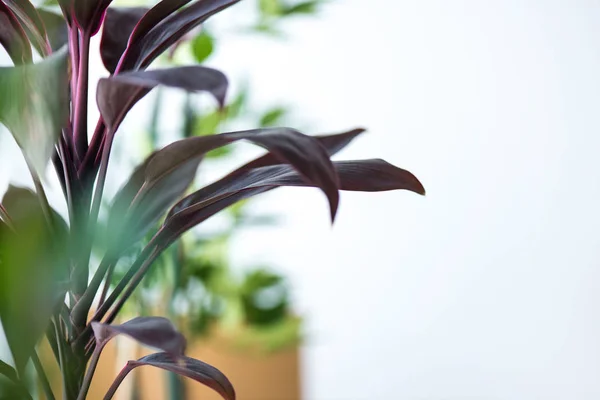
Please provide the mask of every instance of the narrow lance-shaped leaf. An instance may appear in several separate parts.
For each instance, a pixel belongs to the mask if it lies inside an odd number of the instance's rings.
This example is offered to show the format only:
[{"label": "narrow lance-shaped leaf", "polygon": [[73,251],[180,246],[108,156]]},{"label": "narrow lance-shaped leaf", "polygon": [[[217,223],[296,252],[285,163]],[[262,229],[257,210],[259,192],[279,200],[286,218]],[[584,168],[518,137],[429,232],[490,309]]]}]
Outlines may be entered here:
[{"label": "narrow lance-shaped leaf", "polygon": [[209,17],[238,2],[240,0],[199,0],[179,12],[171,14],[151,29],[128,47],[123,56],[119,68],[120,71],[135,69],[145,68],[161,54],[174,44],[184,35],[208,19]]},{"label": "narrow lance-shaped leaf", "polygon": [[[9,230],[1,223],[0,238],[0,316],[9,347],[13,356],[20,377],[36,345],[45,330],[52,314],[57,306],[63,301],[66,290],[67,273],[65,251],[66,225],[56,223],[58,230],[52,233],[48,229],[45,218],[35,194],[27,189],[17,188],[10,186],[2,201],[11,216],[15,230]],[[54,215],[58,222],[59,217]]]},{"label": "narrow lance-shaped leaf", "polygon": [[19,20],[34,47],[44,56],[48,55],[50,53],[50,49],[45,30],[44,24],[36,9],[29,0],[4,0],[4,2],[13,12]]},{"label": "narrow lance-shaped leaf", "polygon": [[11,132],[27,159],[41,174],[51,156],[61,129],[68,119],[69,105],[68,97],[69,93],[67,62],[67,50],[63,49],[40,63],[0,68],[0,120]]},{"label": "narrow lance-shaped leaf", "polygon": [[214,367],[201,361],[188,357],[184,357],[178,360],[173,359],[168,353],[154,353],[135,361],[129,361],[120,373],[105,395],[104,400],[110,400],[114,395],[121,382],[123,381],[129,372],[138,367],[143,366],[151,366],[175,373],[194,380],[214,390],[218,393],[226,400],[236,400],[236,395],[233,386],[224,374]]},{"label": "narrow lance-shaped leaf", "polygon": [[210,151],[238,140],[246,140],[265,148],[281,162],[290,164],[299,171],[304,178],[314,186],[321,188],[329,200],[332,219],[335,215],[339,198],[337,190],[337,177],[327,151],[317,139],[288,128],[271,128],[267,129],[225,133],[223,134],[184,139],[174,143],[155,153],[140,167],[135,172],[131,179],[117,195],[109,220],[115,223],[109,224],[110,234],[114,239],[114,245],[123,250],[134,240],[145,234],[146,230],[154,224],[173,202],[181,196],[193,178],[198,164],[204,155]]},{"label": "narrow lance-shaped leaf", "polygon": [[169,353],[173,357],[178,357],[183,355],[186,347],[186,339],[174,326],[168,319],[161,317],[138,317],[119,325],[109,325],[96,322],[92,322],[92,327],[99,347],[103,346],[111,339],[120,334],[128,336],[132,338],[141,344],[150,347]]},{"label": "narrow lance-shaped leaf", "polygon": [[[190,141],[184,141],[176,142],[153,154],[135,171],[129,181],[117,195],[110,213],[109,222],[109,235],[114,241],[110,251],[117,253],[125,249],[134,241],[146,232],[147,227],[151,227],[162,213],[158,208],[147,207],[144,199],[148,197],[152,201],[159,198],[164,200],[163,206],[176,200],[179,196],[168,197],[165,193],[155,192],[147,189],[158,186],[149,183],[154,180],[162,181],[163,185],[169,186],[170,175],[174,180],[173,186],[176,182],[181,183],[185,175],[181,166],[203,153],[210,151],[215,144],[214,135],[212,139],[194,139],[196,143],[194,148],[189,146]],[[319,142],[328,154],[332,155],[347,145],[357,136],[365,130],[355,129],[341,134],[315,136],[313,139]],[[274,165],[287,162],[287,160],[269,153],[243,166],[229,175],[228,179],[256,166]],[[125,284],[131,280],[138,268],[132,267],[125,278],[118,286],[104,305],[100,315],[104,315],[106,311],[106,304],[111,304],[119,295],[123,289]],[[75,307],[73,313],[82,316],[86,315],[93,296],[89,296],[84,303],[85,295]],[[146,170],[151,161],[158,156],[163,160],[155,170],[156,175],[147,175]],[[140,213],[148,210],[152,211],[146,213],[146,219],[142,218]],[[130,206],[134,198],[138,200],[135,206]],[[100,281],[92,281],[91,285],[99,285]],[[214,211],[217,212],[228,205],[226,204]],[[218,140],[222,140],[221,135],[217,135]],[[192,175],[187,175],[187,179],[192,179]],[[308,149],[306,153],[310,154],[312,150]],[[95,293],[97,286],[91,291]],[[185,151],[191,149],[191,153]],[[139,229],[132,226],[139,226]]]},{"label": "narrow lance-shaped leaf", "polygon": [[[281,186],[314,186],[307,182],[295,171],[287,165],[273,165],[238,172],[197,191],[183,199],[172,208],[168,214],[160,233],[161,237],[160,242],[163,247],[167,246],[184,232],[236,202]],[[402,189],[412,191],[419,194],[426,194],[423,186],[414,175],[407,171],[396,167],[382,160],[343,161],[333,162],[340,180],[340,189],[351,191],[384,191]]]},{"label": "narrow lance-shaped leaf", "polygon": [[0,2],[0,43],[6,50],[11,59],[15,65],[30,63],[32,59],[32,54],[29,41],[18,20],[13,13],[4,3]]},{"label": "narrow lance-shaped leaf", "polygon": [[109,8],[106,14],[100,47],[101,57],[105,66],[110,73],[114,73],[122,56],[127,48],[136,46],[140,39],[144,37],[149,31],[167,17],[192,0],[163,0],[150,9],[138,7],[129,7]]}]

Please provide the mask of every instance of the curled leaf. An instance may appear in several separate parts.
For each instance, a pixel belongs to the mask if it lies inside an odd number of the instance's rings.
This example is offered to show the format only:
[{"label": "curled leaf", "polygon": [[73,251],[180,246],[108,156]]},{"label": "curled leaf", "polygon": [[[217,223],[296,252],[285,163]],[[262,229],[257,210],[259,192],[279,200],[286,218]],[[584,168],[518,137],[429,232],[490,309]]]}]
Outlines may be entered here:
[{"label": "curled leaf", "polygon": [[159,85],[183,89],[191,92],[206,91],[211,93],[221,105],[224,101],[228,83],[225,75],[214,69],[198,66],[188,66],[182,67],[144,71],[135,71],[124,73],[101,79],[98,84],[97,97],[98,106],[105,122],[110,131],[114,133],[130,109],[153,88]]},{"label": "curled leaf", "polygon": [[100,52],[101,58],[105,67],[110,73],[114,73],[121,57],[127,46],[131,34],[136,25],[148,10],[147,8],[139,7],[112,7],[107,10],[104,22],[100,45]]},{"label": "curled leaf", "polygon": [[199,360],[188,357],[183,357],[179,360],[175,360],[166,353],[156,353],[141,358],[135,361],[129,361],[111,386],[104,399],[108,400],[112,398],[118,387],[129,372],[135,368],[142,366],[151,366],[175,373],[182,376],[192,379],[214,390],[218,393],[226,400],[236,400],[236,395],[233,386],[226,376],[216,368]]},{"label": "curled leaf", "polygon": [[72,15],[82,32],[90,36],[92,36],[96,34],[100,28],[104,19],[107,10],[112,0],[70,0],[73,13]]},{"label": "curled leaf", "polygon": [[314,186],[322,189],[329,199],[332,218],[334,218],[339,198],[337,190],[337,177],[330,160],[327,150],[320,144],[319,140],[288,128],[272,128],[267,129],[225,133],[216,135],[189,138],[178,141],[152,154],[134,173],[130,179],[117,195],[109,219],[109,231],[114,239],[114,246],[124,249],[144,234],[177,199],[181,196],[192,181],[197,167],[204,155],[210,151],[239,140],[247,140],[268,150],[274,159],[266,158],[266,162],[289,163],[300,172],[300,175]]},{"label": "curled leaf", "polygon": [[183,356],[186,345],[186,339],[174,326],[168,319],[161,317],[138,317],[119,325],[110,325],[97,322],[92,322],[92,327],[99,346],[103,346],[114,337],[120,334],[128,336],[140,343],[146,346],[158,349],[167,353],[174,357]]}]

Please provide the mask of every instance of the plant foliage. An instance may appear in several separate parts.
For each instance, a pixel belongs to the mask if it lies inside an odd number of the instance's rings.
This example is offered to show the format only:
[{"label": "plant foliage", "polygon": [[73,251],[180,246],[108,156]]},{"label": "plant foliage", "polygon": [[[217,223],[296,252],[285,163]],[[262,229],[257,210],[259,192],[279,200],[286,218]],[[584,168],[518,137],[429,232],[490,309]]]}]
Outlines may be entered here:
[{"label": "plant foliage", "polygon": [[[156,86],[174,87],[189,92],[207,92],[224,108],[228,81],[221,72],[198,65],[163,69],[148,69],[156,59],[204,21],[240,0],[161,0],[152,8],[112,8],[109,0],[58,0],[62,15],[36,8],[29,0],[0,0],[0,41],[15,66],[0,68],[0,119],[20,147],[31,174],[35,191],[11,186],[0,203],[0,319],[14,360],[0,363],[0,397],[32,399],[27,376],[28,365],[32,364],[47,399],[55,399],[36,350],[45,334],[62,372],[64,399],[85,399],[104,345],[115,335],[124,334],[161,352],[128,362],[104,398],[109,400],[130,370],[143,365],[164,369],[195,380],[214,389],[225,399],[235,399],[235,391],[226,377],[215,368],[184,356],[185,340],[165,318],[141,317],[116,326],[112,323],[158,257],[185,232],[236,202],[282,186],[306,186],[319,188],[327,197],[332,222],[337,214],[340,190],[375,191],[402,189],[424,194],[423,186],[411,173],[381,160],[331,161],[329,157],[349,143],[361,130],[329,136],[311,137],[291,128],[270,126],[277,121],[277,112],[267,118],[260,129],[184,138],[154,152],[138,167],[112,201],[106,226],[108,240],[98,266],[91,262],[92,249],[101,243],[98,237],[99,217],[113,142],[129,110]],[[206,153],[242,140],[264,148],[267,154],[243,166],[218,181],[185,195]],[[101,32],[100,56],[111,75],[97,82],[96,101],[100,114],[93,131],[88,131],[90,38]],[[66,222],[49,204],[42,181],[50,160],[60,182],[69,211]],[[108,272],[146,236],[151,236],[110,293],[98,294],[103,282],[110,279]],[[309,2],[295,9],[267,8],[268,13],[306,13],[314,6]],[[209,55],[205,43],[198,45],[198,57]],[[42,60],[34,63],[36,52]]]}]

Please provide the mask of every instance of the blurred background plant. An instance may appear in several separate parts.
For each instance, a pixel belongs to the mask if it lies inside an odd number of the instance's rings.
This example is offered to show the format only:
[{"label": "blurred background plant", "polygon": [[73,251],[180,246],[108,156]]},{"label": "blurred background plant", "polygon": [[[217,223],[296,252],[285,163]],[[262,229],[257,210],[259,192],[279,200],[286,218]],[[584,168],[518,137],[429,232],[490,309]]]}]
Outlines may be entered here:
[{"label": "blurred background plant", "polygon": [[[125,315],[165,315],[178,325],[192,341],[206,339],[214,335],[226,336],[233,351],[247,351],[264,355],[297,345],[301,336],[301,320],[293,311],[290,298],[290,288],[286,278],[269,265],[245,265],[243,273],[236,273],[231,265],[232,239],[240,230],[253,226],[270,226],[279,222],[275,215],[257,215],[251,211],[251,200],[240,202],[220,214],[218,227],[191,231],[174,244],[156,261],[150,274],[146,276],[139,291],[126,304]],[[179,116],[165,115],[162,104],[171,100],[163,90],[157,90],[149,123],[138,137],[143,151],[138,154],[122,147],[116,151],[122,162],[136,164],[167,141],[159,132],[173,132],[173,125],[181,121],[180,127],[175,130],[176,139],[214,134],[228,131],[241,124],[263,127],[287,125],[290,118],[290,109],[281,103],[260,109],[252,109],[249,104],[250,92],[249,85],[243,83],[233,94],[224,110],[205,106],[195,97],[186,95],[179,109]],[[285,18],[316,16],[325,0],[302,1],[254,0],[255,21],[249,24],[243,23],[229,31],[234,35],[260,35],[276,40],[285,40],[285,35],[280,26]],[[219,46],[208,23],[179,42],[158,62],[167,65],[178,65],[208,62]],[[199,174],[200,181],[204,171],[218,169],[220,164],[237,158],[236,146],[226,146],[208,153]],[[178,376],[170,373],[168,389],[170,399],[184,398],[185,386]],[[127,258],[112,271],[112,281],[115,285],[124,274]],[[146,1],[120,1],[119,5],[148,6]],[[133,384],[132,398],[139,398],[139,392]],[[169,129],[162,129],[167,118]]]}]

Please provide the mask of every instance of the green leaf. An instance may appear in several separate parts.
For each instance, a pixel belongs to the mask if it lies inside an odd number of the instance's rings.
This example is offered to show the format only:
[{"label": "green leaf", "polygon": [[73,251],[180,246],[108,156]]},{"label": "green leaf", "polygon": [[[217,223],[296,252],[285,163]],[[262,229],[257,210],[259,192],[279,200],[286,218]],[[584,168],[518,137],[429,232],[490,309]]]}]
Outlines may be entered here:
[{"label": "green leaf", "polygon": [[259,123],[260,127],[269,127],[274,126],[280,124],[287,111],[284,107],[275,107],[264,114],[261,118]]},{"label": "green leaf", "polygon": [[286,6],[282,8],[281,14],[286,16],[302,14],[305,15],[312,15],[318,12],[318,8],[321,2],[318,0],[308,1],[302,2],[292,6]]},{"label": "green leaf", "polygon": [[54,146],[59,136],[62,127],[68,119],[69,111],[68,54],[65,48],[52,56],[37,64],[30,64],[13,67],[6,67],[0,68],[0,120],[11,132],[27,159],[41,175],[54,150]]},{"label": "green leaf", "polygon": [[66,258],[66,226],[59,223],[55,224],[58,229],[54,232],[50,232],[41,208],[34,193],[26,189],[10,186],[2,202],[12,216],[15,231],[0,227],[0,317],[18,373],[20,377],[38,341],[47,327],[51,316],[55,309],[64,299],[68,272]]},{"label": "green leaf", "polygon": [[262,15],[269,17],[278,16],[281,14],[282,6],[280,0],[259,0],[259,9]]},{"label": "green leaf", "polygon": [[198,63],[202,63],[213,53],[214,45],[214,38],[205,30],[197,36],[192,42],[192,49],[193,55],[195,59]]}]

